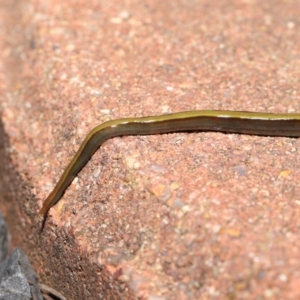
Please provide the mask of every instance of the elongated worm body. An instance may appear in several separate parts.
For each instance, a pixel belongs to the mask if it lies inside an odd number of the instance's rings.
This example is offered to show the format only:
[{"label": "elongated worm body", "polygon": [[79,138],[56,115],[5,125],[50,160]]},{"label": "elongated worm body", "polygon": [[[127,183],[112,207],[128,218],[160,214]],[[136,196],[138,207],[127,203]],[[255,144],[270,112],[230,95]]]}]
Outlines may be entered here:
[{"label": "elongated worm body", "polygon": [[59,201],[67,187],[69,186],[74,178],[85,165],[97,149],[107,140],[113,137],[128,135],[146,135],[186,131],[213,131],[271,136],[300,137],[300,114],[278,114],[249,112],[227,111],[201,110],[199,111],[190,111],[158,116],[135,118],[126,118],[109,121],[102,124],[96,127],[86,136],[79,149],[63,173],[55,187],[46,200],[39,213],[41,215],[45,215],[51,207]]}]

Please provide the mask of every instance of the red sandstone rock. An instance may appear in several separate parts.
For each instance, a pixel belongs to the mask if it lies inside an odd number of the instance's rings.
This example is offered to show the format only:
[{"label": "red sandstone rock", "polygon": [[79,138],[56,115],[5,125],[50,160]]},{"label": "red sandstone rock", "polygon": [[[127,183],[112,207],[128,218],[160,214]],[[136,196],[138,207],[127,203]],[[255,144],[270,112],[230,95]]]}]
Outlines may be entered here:
[{"label": "red sandstone rock", "polygon": [[0,5],[1,93],[2,119],[1,128],[2,156],[0,205],[11,227],[14,245],[25,248],[42,281],[57,289],[69,299],[259,299],[300,299],[299,279],[300,261],[300,189],[300,159],[298,151],[300,140],[215,133],[182,133],[141,137],[116,138],[106,142],[68,188],[63,198],[49,213],[43,232],[37,214],[43,202],[89,130],[104,121],[121,117],[154,115],[193,109],[222,109],[279,112],[300,112],[299,81],[300,70],[299,1],[141,1],[15,1],[3,0]]}]

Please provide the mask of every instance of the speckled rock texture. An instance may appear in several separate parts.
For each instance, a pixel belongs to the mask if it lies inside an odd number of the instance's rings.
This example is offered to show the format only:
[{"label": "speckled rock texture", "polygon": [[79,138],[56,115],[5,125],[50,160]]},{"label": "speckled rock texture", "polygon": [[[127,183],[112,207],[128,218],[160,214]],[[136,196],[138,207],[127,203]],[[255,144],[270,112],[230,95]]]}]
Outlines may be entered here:
[{"label": "speckled rock texture", "polygon": [[50,285],[70,299],[147,299],[151,300],[188,299],[300,299],[299,277],[300,271],[300,139],[264,137],[204,132],[166,134],[162,135],[115,138],[106,142],[97,152],[67,190],[63,198],[49,213],[42,232],[38,211],[87,133],[94,127],[107,120],[123,117],[155,115],[194,109],[224,109],[269,112],[300,112],[300,2],[296,0],[255,0],[185,1],[177,0],[113,1],[2,0],[0,5],[1,39],[0,80],[2,118],[0,126],[1,140],[1,187],[0,204],[13,236],[13,245],[24,248],[40,278],[40,282]]}]

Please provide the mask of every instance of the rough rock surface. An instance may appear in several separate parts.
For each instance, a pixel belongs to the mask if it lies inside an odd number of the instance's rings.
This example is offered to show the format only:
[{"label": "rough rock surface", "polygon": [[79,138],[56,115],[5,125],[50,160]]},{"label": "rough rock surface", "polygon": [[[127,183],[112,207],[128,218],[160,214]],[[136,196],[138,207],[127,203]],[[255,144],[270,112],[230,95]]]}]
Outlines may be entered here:
[{"label": "rough rock surface", "polygon": [[62,199],[49,213],[42,233],[38,211],[72,156],[89,130],[104,121],[121,117],[154,115],[185,110],[204,109],[226,109],[247,111],[300,112],[300,25],[299,20],[300,2],[296,0],[250,0],[190,1],[172,0],[118,1],[2,0],[0,6],[0,80],[2,115],[0,126],[2,164],[0,170],[2,189],[0,204],[14,236],[13,245],[21,245],[27,252],[42,281],[60,291],[70,299],[299,299],[300,215],[300,140],[204,132],[116,138],[105,143],[70,186]]},{"label": "rough rock surface", "polygon": [[5,220],[1,212],[0,213],[0,262],[2,262],[7,256],[8,252],[9,242],[10,238]]},{"label": "rough rock surface", "polygon": [[28,258],[22,249],[16,248],[12,251],[10,256],[4,261],[0,263],[0,300],[43,300],[38,283],[36,274],[32,268],[28,259]]}]

